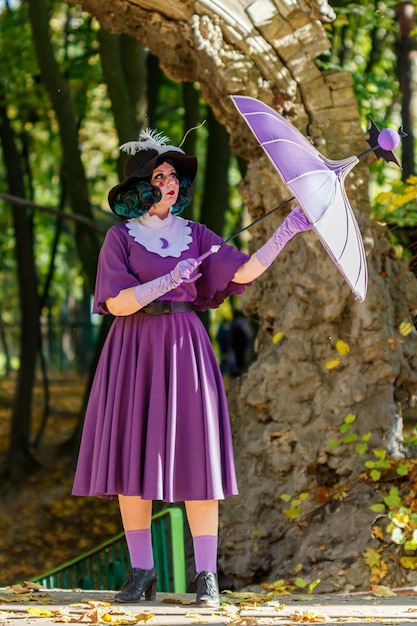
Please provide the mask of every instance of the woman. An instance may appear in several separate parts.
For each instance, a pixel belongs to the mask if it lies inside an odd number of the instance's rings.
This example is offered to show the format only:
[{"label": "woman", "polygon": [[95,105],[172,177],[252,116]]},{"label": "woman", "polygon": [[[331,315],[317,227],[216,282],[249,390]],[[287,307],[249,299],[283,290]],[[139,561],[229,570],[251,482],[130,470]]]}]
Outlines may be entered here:
[{"label": "woman", "polygon": [[158,132],[143,131],[138,142],[130,142],[120,148],[131,152],[125,167],[126,179],[109,192],[109,205],[116,214],[126,219],[108,230],[99,259],[93,312],[115,316],[98,364],[87,409],[73,491],[73,495],[89,495],[118,498],[132,569],[129,580],[115,598],[119,602],[137,602],[144,593],[147,600],[155,599],[157,576],[152,555],[151,532],[152,501],[184,502],[193,540],[197,588],[197,605],[219,606],[217,568],[218,501],[237,492],[229,416],[221,373],[208,336],[195,311],[219,306],[230,293],[243,293],[244,287],[263,273],[289,239],[297,232],[309,229],[311,224],[299,208],[293,211],[264,246],[250,257],[227,245],[210,254],[223,240],[203,225],[178,217],[191,198],[191,185],[197,170],[197,159],[170,145]]}]

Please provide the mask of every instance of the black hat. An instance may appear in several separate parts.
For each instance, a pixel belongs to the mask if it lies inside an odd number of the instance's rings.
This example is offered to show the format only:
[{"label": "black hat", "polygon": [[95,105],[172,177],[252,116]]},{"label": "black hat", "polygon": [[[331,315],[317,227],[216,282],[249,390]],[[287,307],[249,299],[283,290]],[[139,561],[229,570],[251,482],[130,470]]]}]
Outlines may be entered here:
[{"label": "black hat", "polygon": [[128,142],[120,146],[120,150],[131,153],[124,166],[124,171],[125,179],[120,183],[111,189],[108,195],[109,205],[113,211],[116,200],[119,193],[127,190],[135,179],[144,179],[149,178],[157,165],[163,161],[168,160],[172,162],[180,179],[186,177],[192,182],[196,176],[197,168],[197,157],[186,155],[182,149],[171,145],[166,145],[166,142],[170,140],[159,132],[149,129],[140,132],[139,140]]}]

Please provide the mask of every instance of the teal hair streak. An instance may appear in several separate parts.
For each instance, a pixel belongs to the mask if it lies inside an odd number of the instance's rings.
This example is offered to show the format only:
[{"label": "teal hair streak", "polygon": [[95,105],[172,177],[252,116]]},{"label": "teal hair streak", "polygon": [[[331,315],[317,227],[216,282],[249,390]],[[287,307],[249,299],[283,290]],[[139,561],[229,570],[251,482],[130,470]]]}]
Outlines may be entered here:
[{"label": "teal hair streak", "polygon": [[[159,188],[152,186],[149,182],[143,181],[139,181],[129,190],[119,193],[114,204],[114,212],[121,217],[126,218],[135,218],[140,217],[145,214],[151,209],[153,205],[160,201],[162,195]],[[180,215],[185,208],[190,203],[192,196],[192,186],[191,181],[187,178],[182,178],[180,182],[179,193],[176,203],[172,206],[171,211],[173,215]]]}]

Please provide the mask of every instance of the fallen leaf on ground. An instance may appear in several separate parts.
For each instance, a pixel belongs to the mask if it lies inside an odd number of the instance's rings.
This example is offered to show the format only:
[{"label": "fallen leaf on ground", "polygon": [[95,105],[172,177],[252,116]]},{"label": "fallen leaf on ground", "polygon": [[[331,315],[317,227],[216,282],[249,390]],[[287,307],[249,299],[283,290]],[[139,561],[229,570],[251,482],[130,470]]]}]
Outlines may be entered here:
[{"label": "fallen leaf on ground", "polygon": [[316,623],[329,621],[328,617],[324,615],[318,615],[314,613],[310,612],[306,612],[300,613],[297,612],[289,615],[289,619],[298,622],[311,622]]},{"label": "fallen leaf on ground", "polygon": [[187,605],[191,605],[196,604],[194,603],[196,602],[187,600],[175,598],[166,598],[162,599],[163,604],[164,603],[173,604]]},{"label": "fallen leaf on ground", "polygon": [[50,610],[31,607],[27,609],[27,612],[38,617],[52,617],[53,614]]},{"label": "fallen leaf on ground", "polygon": [[375,596],[382,597],[396,597],[397,595],[396,593],[389,588],[385,586],[377,585],[373,586],[372,585],[372,590],[375,595]]}]

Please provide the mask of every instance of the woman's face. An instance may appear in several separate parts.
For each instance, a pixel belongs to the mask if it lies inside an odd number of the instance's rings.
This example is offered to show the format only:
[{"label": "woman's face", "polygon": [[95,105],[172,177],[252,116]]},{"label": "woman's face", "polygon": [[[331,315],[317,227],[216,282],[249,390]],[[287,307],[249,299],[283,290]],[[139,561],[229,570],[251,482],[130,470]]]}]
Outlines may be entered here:
[{"label": "woman's face", "polygon": [[176,203],[179,192],[179,183],[174,166],[167,162],[163,162],[153,170],[151,181],[151,184],[159,189],[162,195],[161,200],[153,205],[149,212],[150,215],[157,215],[161,218],[166,217],[169,213],[172,206]]}]

